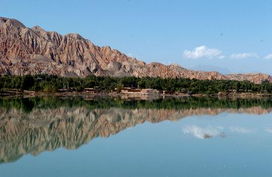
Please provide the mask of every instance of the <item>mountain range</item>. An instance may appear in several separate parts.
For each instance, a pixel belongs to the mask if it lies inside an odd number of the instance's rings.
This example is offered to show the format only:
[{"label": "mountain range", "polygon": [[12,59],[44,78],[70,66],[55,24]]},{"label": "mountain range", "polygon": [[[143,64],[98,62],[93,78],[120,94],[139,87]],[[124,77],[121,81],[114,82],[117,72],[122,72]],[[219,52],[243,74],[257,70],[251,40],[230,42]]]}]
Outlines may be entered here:
[{"label": "mountain range", "polygon": [[85,77],[89,75],[122,77],[126,76],[145,77],[180,78],[185,78],[205,80],[206,79],[210,80],[214,79],[219,80],[237,80],[241,81],[246,80],[256,83],[260,83],[264,81],[272,82],[272,76],[260,73],[238,74],[232,74],[224,75],[218,72],[206,72],[189,70],[175,64],[167,65],[159,63],[147,63],[128,56],[119,51],[107,46],[103,47],[98,46],[78,34],[73,34],[62,35],[56,32],[47,31],[40,27],[36,26],[29,28],[22,23],[15,19],[0,17],[0,75],[24,75],[47,74],[68,77]]}]

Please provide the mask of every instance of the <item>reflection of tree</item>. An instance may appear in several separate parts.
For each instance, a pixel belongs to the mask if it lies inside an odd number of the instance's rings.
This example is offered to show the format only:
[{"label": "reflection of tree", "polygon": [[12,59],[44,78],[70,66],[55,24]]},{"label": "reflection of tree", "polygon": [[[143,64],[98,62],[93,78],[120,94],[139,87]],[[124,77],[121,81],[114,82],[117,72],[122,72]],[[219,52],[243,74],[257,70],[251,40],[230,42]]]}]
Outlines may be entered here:
[{"label": "reflection of tree", "polygon": [[[0,160],[3,162],[15,161],[24,155],[30,153],[35,155],[45,151],[52,151],[58,148],[63,147],[69,149],[75,149],[97,137],[107,137],[115,134],[125,129],[148,121],[153,123],[168,120],[177,120],[187,116],[196,115],[214,115],[224,111],[233,112],[241,112],[258,114],[270,112],[270,109],[265,109],[261,107],[268,107],[270,102],[256,100],[252,102],[240,100],[236,104],[234,100],[229,102],[216,100],[212,102],[209,100],[196,100],[198,99],[143,101],[103,100],[96,100],[88,101],[80,99],[64,99],[64,100],[52,98],[33,98],[31,99],[16,99],[0,100]],[[232,107],[239,104],[240,108]],[[211,105],[215,103],[214,107],[207,105]]]},{"label": "reflection of tree", "polygon": [[89,109],[104,108],[109,108],[113,107],[118,108],[133,109],[137,108],[168,109],[180,109],[203,108],[232,108],[236,109],[243,108],[247,108],[251,107],[258,106],[265,108],[272,108],[272,99],[222,99],[207,97],[196,98],[192,97],[180,99],[161,99],[148,101],[142,100],[132,100],[112,99],[108,98],[87,100],[79,97],[71,98],[67,98],[45,97],[46,98],[38,97],[28,98],[23,99],[19,98],[7,99],[4,98],[0,99],[0,107],[9,109],[10,108],[15,108],[23,110],[25,112],[30,112],[34,108],[40,108],[47,109],[59,107],[68,107],[83,106]]}]

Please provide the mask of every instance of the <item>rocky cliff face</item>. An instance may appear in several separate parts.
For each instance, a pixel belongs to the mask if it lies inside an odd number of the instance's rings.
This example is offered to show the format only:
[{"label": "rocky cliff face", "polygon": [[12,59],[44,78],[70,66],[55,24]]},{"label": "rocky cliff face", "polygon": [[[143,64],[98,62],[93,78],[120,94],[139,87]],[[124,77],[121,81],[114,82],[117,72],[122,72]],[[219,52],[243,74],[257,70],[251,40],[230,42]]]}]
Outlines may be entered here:
[{"label": "rocky cliff face", "polygon": [[238,75],[223,75],[217,72],[203,72],[188,70],[177,65],[165,65],[158,63],[152,63],[148,64],[133,58],[129,57],[122,53],[109,47],[100,47],[93,44],[93,43],[77,34],[73,34],[61,35],[55,32],[50,32],[46,31],[40,27],[36,26],[32,28],[27,27],[17,20],[0,17],[0,74],[22,75],[31,74],[50,74],[62,76],[75,76],[84,77],[93,74],[99,76],[130,76],[143,77],[147,76],[152,77],[175,78],[177,77],[181,78],[210,79],[248,80],[256,83],[260,83],[265,80],[272,82],[272,78],[268,75],[262,74]]}]

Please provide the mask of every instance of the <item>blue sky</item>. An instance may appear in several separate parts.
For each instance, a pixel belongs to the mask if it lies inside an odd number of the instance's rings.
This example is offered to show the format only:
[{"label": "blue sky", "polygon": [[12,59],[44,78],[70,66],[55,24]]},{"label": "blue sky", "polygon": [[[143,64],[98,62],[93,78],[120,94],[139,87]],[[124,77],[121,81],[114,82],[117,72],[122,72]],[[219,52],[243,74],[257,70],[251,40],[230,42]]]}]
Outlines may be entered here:
[{"label": "blue sky", "polygon": [[262,72],[272,74],[272,41],[272,0],[152,0],[58,0],[30,0],[26,1],[18,0],[1,0],[0,11],[1,16],[9,17],[18,19],[26,25],[30,27],[38,25],[47,30],[59,32],[63,34],[76,32],[100,46],[108,45],[127,54],[147,62],[155,61],[167,64],[176,63],[184,67],[195,69],[210,70],[217,70],[225,73],[230,72],[234,73],[241,72]]}]

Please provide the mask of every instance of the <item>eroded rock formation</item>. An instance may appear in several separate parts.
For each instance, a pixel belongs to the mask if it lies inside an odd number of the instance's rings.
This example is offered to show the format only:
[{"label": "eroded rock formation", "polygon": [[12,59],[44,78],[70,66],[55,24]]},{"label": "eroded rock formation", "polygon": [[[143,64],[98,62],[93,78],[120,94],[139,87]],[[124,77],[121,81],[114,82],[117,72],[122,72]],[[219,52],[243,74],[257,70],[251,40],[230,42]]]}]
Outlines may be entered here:
[{"label": "eroded rock formation", "polygon": [[151,77],[176,78],[215,79],[248,80],[257,83],[267,80],[271,82],[272,78],[268,75],[264,74],[232,75],[223,75],[217,72],[204,72],[188,70],[177,65],[165,65],[158,63],[147,63],[137,60],[109,47],[100,47],[93,44],[93,43],[77,34],[73,34],[61,35],[56,32],[48,32],[38,26],[30,28],[26,27],[20,22],[14,19],[0,17],[0,74],[22,75],[31,74],[42,74],[40,73],[64,76],[75,76],[84,77],[93,74],[99,76],[130,76],[143,77],[147,76]]}]

